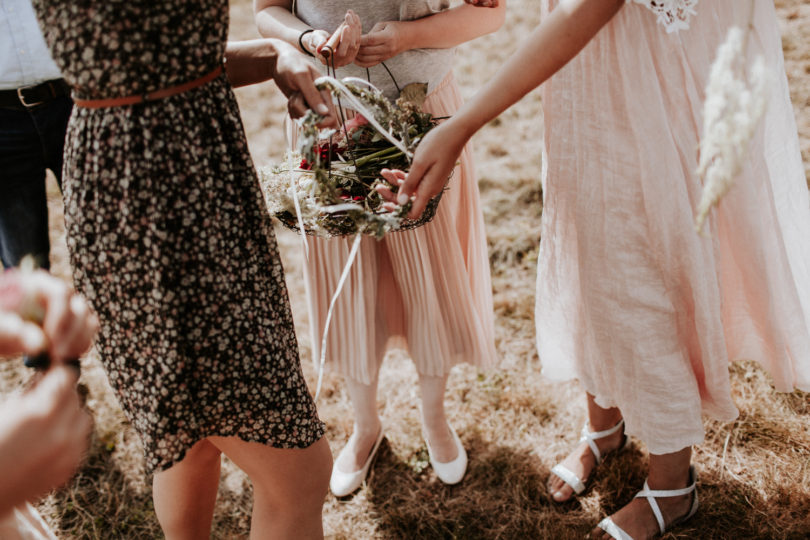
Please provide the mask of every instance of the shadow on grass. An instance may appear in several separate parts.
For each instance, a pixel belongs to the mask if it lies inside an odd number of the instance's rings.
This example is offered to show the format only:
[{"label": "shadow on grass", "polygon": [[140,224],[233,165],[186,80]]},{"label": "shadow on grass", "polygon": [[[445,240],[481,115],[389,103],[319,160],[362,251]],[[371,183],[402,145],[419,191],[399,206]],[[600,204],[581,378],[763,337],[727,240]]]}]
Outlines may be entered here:
[{"label": "shadow on grass", "polygon": [[[602,517],[616,511],[629,502],[642,487],[646,474],[647,461],[637,446],[605,462],[595,473],[593,483],[581,497],[569,503],[557,504],[551,501],[545,489],[550,470],[534,455],[484,440],[475,435],[463,438],[470,459],[467,474],[461,484],[447,487],[437,479],[427,463],[427,455],[423,446],[406,461],[395,455],[384,442],[368,484],[369,511],[373,513],[381,538],[412,539],[582,539]],[[810,497],[800,491],[777,487],[767,502],[753,487],[727,476],[720,478],[715,472],[699,473],[698,490],[701,505],[697,515],[687,523],[664,535],[664,539],[691,538],[727,540],[748,539],[773,539],[796,540],[810,537]]]},{"label": "shadow on grass", "polygon": [[58,512],[57,523],[60,538],[100,539],[105,538],[162,538],[162,533],[156,518],[150,490],[136,490],[131,484],[131,477],[127,477],[119,467],[112,448],[108,448],[102,441],[94,439],[88,456],[70,484],[52,495],[52,500]]},{"label": "shadow on grass", "polygon": [[467,475],[457,486],[446,486],[432,473],[424,445],[406,461],[393,454],[387,444],[381,449],[368,484],[367,495],[370,509],[379,525],[381,538],[460,539],[565,538],[581,538],[587,529],[580,525],[586,522],[578,505],[556,505],[550,501],[545,488],[548,470],[535,455],[482,440],[478,435],[462,437],[469,456]]},{"label": "shadow on grass", "polygon": [[[123,466],[114,450],[96,438],[93,442],[90,453],[70,484],[65,488],[53,494],[51,500],[58,513],[57,519],[58,537],[64,539],[127,539],[148,540],[164,538],[155,513],[151,489],[145,486],[136,486],[132,476],[133,470],[128,475],[121,471]],[[230,475],[223,469],[213,521],[211,538],[219,540],[245,539],[249,536],[252,501],[252,489],[246,476],[239,471]],[[144,474],[139,466],[137,476]]]},{"label": "shadow on grass", "polygon": [[[781,486],[772,486],[767,500],[753,487],[726,474],[722,478],[716,471],[702,471],[698,465],[698,481],[699,511],[691,520],[664,535],[663,539],[693,539],[732,540],[745,539],[776,540],[796,540],[810,538],[810,497],[803,491]],[[592,486],[584,495],[583,501],[590,501],[600,512],[599,518],[617,511],[633,499],[636,493],[642,488],[646,474],[647,460],[634,444],[630,450],[617,458],[606,461],[597,472]],[[574,524],[584,531],[589,529],[583,524]]]},{"label": "shadow on grass", "polygon": [[720,478],[716,473],[705,473],[699,479],[700,510],[695,518],[681,528],[673,538],[708,538],[724,540],[748,539],[777,540],[798,540],[810,537],[810,497],[796,490],[775,486],[767,501],[754,488],[727,476]]}]

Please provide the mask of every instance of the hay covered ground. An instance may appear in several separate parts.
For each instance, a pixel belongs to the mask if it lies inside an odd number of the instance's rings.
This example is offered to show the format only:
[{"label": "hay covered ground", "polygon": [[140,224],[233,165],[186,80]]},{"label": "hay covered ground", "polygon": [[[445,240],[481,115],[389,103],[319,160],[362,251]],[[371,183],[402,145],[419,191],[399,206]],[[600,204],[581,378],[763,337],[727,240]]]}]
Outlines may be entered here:
[{"label": "hay covered ground", "polygon": [[[496,339],[503,367],[487,373],[461,366],[451,375],[447,397],[450,420],[461,436],[470,457],[468,473],[461,485],[449,488],[440,483],[430,469],[420,431],[416,374],[406,357],[391,354],[381,372],[379,410],[388,435],[366,487],[345,501],[328,496],[324,516],[326,534],[334,538],[581,538],[598,519],[625,504],[643,483],[646,458],[640,443],[599,469],[592,489],[575,503],[559,506],[550,502],[544,486],[551,467],[574,443],[584,419],[584,402],[577,384],[550,384],[539,375],[539,362],[534,345],[533,308],[541,203],[539,179],[542,116],[536,91],[477,134],[474,143],[489,242],[496,315]],[[700,471],[701,512],[688,524],[666,538],[805,538],[810,536],[810,394],[774,394],[765,374],[751,362],[732,365],[733,392],[741,414],[732,424],[706,420],[706,442],[695,448],[694,460]],[[112,396],[97,359],[91,354],[85,361],[84,378],[97,424],[89,456],[72,483],[41,502],[40,510],[63,538],[161,538],[142,470],[139,441]],[[783,42],[805,165],[810,185],[810,5],[804,0],[776,0],[783,31]],[[459,48],[456,74],[466,96],[472,94],[539,20],[537,0],[509,0],[507,22],[499,32]],[[287,105],[271,83],[237,91],[253,158],[259,167],[281,157],[284,147],[281,121]],[[252,491],[244,475],[226,460],[212,538],[247,538]],[[316,375],[312,362],[298,239],[290,231],[278,230],[306,377],[313,387]],[[350,403],[338,376],[327,374],[319,409],[335,456],[351,433]],[[51,183],[54,272],[68,279],[59,192]],[[249,0],[234,0],[231,9],[231,35],[234,40],[256,37]],[[0,364],[0,390],[9,391],[29,376],[14,362]]]}]

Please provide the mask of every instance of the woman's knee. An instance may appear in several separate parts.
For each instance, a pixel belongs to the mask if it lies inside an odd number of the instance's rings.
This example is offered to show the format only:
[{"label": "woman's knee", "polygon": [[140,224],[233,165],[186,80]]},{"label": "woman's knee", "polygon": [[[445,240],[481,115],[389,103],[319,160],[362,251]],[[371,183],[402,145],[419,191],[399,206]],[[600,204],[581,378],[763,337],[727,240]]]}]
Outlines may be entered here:
[{"label": "woman's knee", "polygon": [[[325,437],[303,450],[291,450],[282,452],[292,452],[296,454],[293,459],[285,459],[286,473],[265,475],[255,478],[251,476],[254,486],[254,491],[275,508],[286,513],[303,513],[320,512],[327,494],[332,465],[332,455]],[[271,463],[270,467],[277,467]]]}]

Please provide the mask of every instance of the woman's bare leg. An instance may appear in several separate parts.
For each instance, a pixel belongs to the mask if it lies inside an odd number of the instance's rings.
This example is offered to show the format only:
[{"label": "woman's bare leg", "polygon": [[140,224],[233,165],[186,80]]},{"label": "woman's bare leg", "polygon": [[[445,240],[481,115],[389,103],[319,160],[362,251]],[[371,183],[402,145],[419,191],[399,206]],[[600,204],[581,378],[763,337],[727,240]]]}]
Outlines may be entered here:
[{"label": "woman's bare leg", "polygon": [[362,468],[371,452],[381,428],[381,423],[378,415],[376,398],[377,388],[377,382],[376,378],[369,386],[346,376],[345,381],[354,412],[354,430],[345,447],[338,457],[335,466],[339,471],[348,473],[358,471]]},{"label": "woman's bare leg", "polygon": [[[689,469],[691,457],[691,446],[674,453],[658,455],[650,454],[648,484],[651,490],[673,490],[687,487],[689,483]],[[648,502],[643,498],[636,498],[610,517],[614,523],[636,540],[654,538],[660,534],[658,523]],[[692,503],[693,493],[676,497],[662,497],[656,499],[667,525],[684,516],[689,512]],[[608,540],[612,537],[600,528],[595,528],[592,532],[592,539]]]},{"label": "woman's bare leg", "polygon": [[419,380],[422,403],[422,422],[425,434],[429,442],[434,458],[441,463],[447,463],[453,461],[459,454],[449,428],[445,412],[444,401],[448,375],[436,377],[419,374]]},{"label": "woman's bare leg", "polygon": [[246,442],[234,437],[210,437],[210,441],[248,475],[253,485],[254,499],[250,538],[256,540],[297,539],[304,540],[323,538],[322,508],[327,493],[332,463],[331,453],[325,436],[305,449],[280,449],[253,442]]},{"label": "woman's bare leg", "polygon": [[221,461],[221,451],[207,440],[203,440],[194,445],[186,454],[183,460],[167,470],[156,474],[153,479],[153,498],[157,517],[167,540],[177,540],[209,538],[220,475]]}]

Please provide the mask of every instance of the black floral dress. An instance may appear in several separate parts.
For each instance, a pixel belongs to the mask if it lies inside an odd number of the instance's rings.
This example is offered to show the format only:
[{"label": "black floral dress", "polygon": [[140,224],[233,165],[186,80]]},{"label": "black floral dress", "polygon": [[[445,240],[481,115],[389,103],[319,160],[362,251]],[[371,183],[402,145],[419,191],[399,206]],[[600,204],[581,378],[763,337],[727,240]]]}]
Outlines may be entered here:
[{"label": "black floral dress", "polygon": [[[249,154],[235,99],[224,74],[211,82],[180,95],[143,104],[102,109],[75,108],[66,145],[64,176],[67,238],[75,282],[100,315],[102,326],[97,345],[114,390],[143,442],[149,472],[163,471],[179,461],[194,443],[208,436],[233,436],[282,448],[305,448],[323,436],[323,430],[302,375],[281,262]],[[171,87],[204,76],[222,63],[228,25],[227,0],[34,0],[52,55],[80,99],[121,97]]]}]

